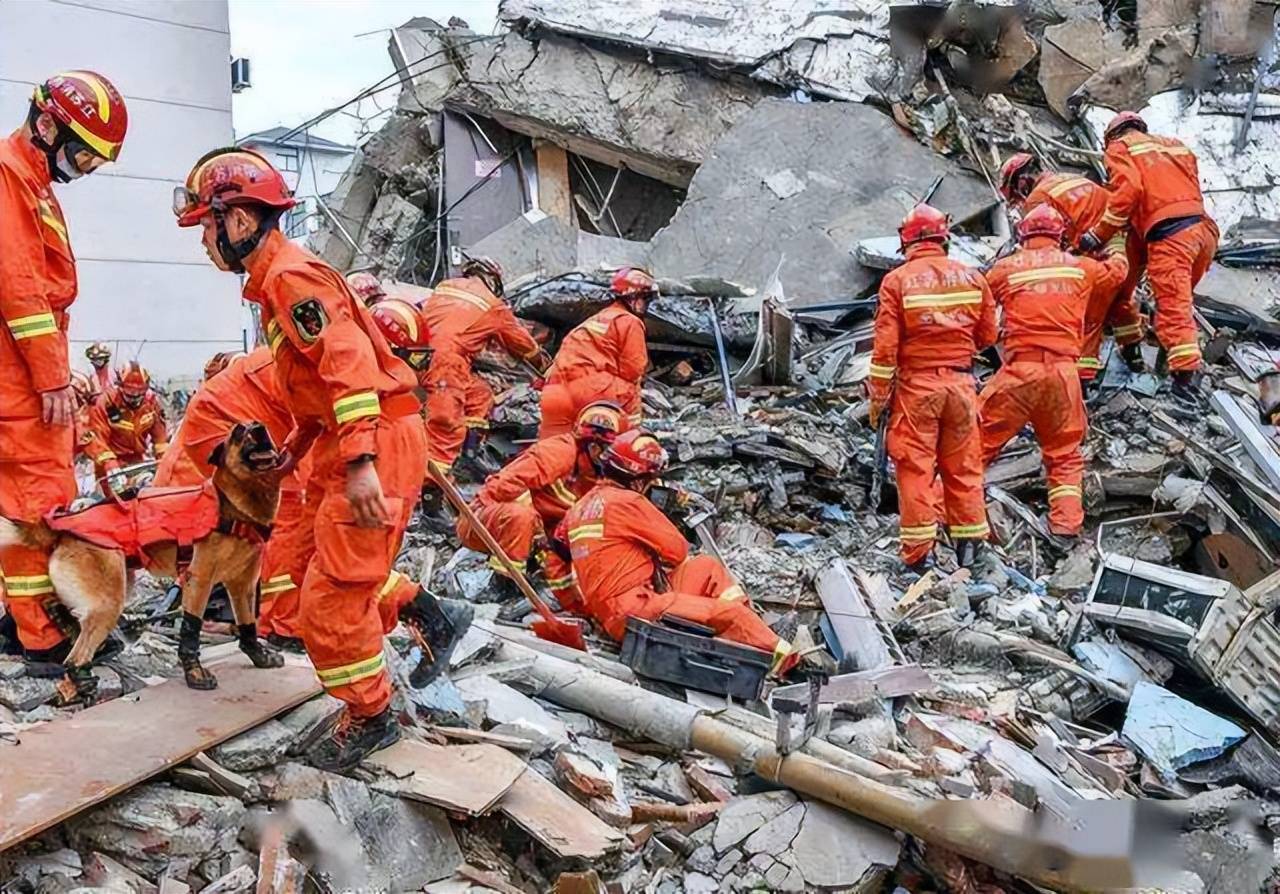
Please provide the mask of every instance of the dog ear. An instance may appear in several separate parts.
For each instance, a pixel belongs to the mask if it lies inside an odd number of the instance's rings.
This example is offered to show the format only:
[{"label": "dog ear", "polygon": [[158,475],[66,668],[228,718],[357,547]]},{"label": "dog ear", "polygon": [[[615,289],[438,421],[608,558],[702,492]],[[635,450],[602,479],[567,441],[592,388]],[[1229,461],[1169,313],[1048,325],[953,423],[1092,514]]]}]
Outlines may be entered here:
[{"label": "dog ear", "polygon": [[226,448],[226,442],[224,441],[218,444],[209,455],[207,462],[214,467],[222,467],[225,458]]}]

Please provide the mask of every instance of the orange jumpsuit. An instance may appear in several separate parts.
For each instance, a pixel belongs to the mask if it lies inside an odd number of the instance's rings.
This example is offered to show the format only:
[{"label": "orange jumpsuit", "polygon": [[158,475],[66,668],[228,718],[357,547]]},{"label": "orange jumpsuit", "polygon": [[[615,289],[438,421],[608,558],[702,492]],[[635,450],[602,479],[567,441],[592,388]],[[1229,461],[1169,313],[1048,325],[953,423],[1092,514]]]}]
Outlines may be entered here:
[{"label": "orange jumpsuit", "polygon": [[430,458],[447,467],[452,465],[463,445],[468,428],[487,429],[493,394],[487,383],[472,371],[472,363],[493,337],[511,354],[529,361],[539,356],[540,347],[504,301],[493,295],[478,277],[447,279],[437,285],[419,310],[430,328],[433,356],[422,383],[426,391],[427,426]]},{"label": "orange jumpsuit", "polygon": [[612,401],[621,406],[631,426],[639,425],[642,419],[641,384],[648,365],[644,321],[626,309],[622,302],[616,301],[575,328],[565,337],[550,369],[541,396],[541,421],[538,438],[546,438],[571,431],[580,412],[589,404],[598,401]]},{"label": "orange jumpsuit", "polygon": [[[74,426],[42,423],[42,393],[62,389],[71,382],[67,339],[68,309],[77,295],[77,276],[63,212],[53,191],[46,156],[19,132],[0,141],[0,301],[0,484],[0,517],[34,523],[51,510],[69,503],[78,493],[73,468]],[[43,609],[54,593],[48,574],[48,554],[26,545],[0,548],[0,560],[8,609],[14,618],[21,643],[28,650],[44,650],[58,645],[64,638]]]},{"label": "orange jumpsuit", "polygon": [[[245,262],[249,277],[243,289],[246,298],[260,304],[267,339],[274,356],[277,381],[298,426],[318,423],[322,429],[312,448],[313,468],[308,494],[315,494],[314,552],[306,568],[300,595],[302,638],[324,688],[345,702],[353,718],[375,716],[390,704],[391,686],[383,660],[384,610],[379,600],[425,477],[426,434],[420,419],[413,372],[394,355],[364,306],[354,297],[341,275],[273,229]],[[392,520],[383,528],[357,528],[345,492],[347,463],[372,455]]]},{"label": "orange jumpsuit", "polygon": [[[479,522],[492,534],[512,561],[518,564],[526,562],[536,541],[543,540],[555,530],[569,508],[596,483],[595,476],[581,459],[577,442],[572,433],[537,441],[498,472],[487,479],[471,504]],[[542,549],[535,557],[542,566],[547,582],[562,606],[569,610],[581,610],[580,601],[570,565],[550,549]],[[461,517],[456,526],[463,546],[485,552],[486,546]],[[491,559],[491,565],[501,572],[501,566]]]},{"label": "orange jumpsuit", "polygon": [[[905,563],[913,564],[927,557],[937,537],[939,517],[945,518],[952,539],[982,539],[988,536],[976,395],[971,371],[974,353],[994,343],[996,335],[995,306],[989,287],[979,271],[947,258],[943,245],[921,241],[906,248],[907,262],[885,276],[880,288],[869,383],[870,398],[881,403],[889,401],[888,451],[896,466],[900,514],[900,553]],[[942,506],[933,482],[940,472]]]},{"label": "orange jumpsuit", "polygon": [[96,476],[103,476],[108,463],[117,462],[121,465],[128,466],[145,461],[148,445],[152,449],[157,460],[164,458],[168,448],[168,430],[162,407],[153,393],[148,392],[139,408],[130,408],[121,403],[118,390],[112,389],[96,399],[88,414],[88,429],[81,435],[80,448],[94,463]]},{"label": "orange jumpsuit", "polygon": [[[1193,315],[1193,287],[1206,273],[1216,251],[1219,234],[1215,223],[1205,211],[1194,152],[1176,139],[1129,130],[1107,144],[1104,157],[1110,180],[1109,208],[1094,233],[1105,241],[1126,224],[1144,240],[1147,270],[1156,305],[1155,331],[1167,354],[1170,371],[1195,371],[1202,365],[1197,328]],[[1184,218],[1188,224],[1167,235],[1165,229]]]},{"label": "orange jumpsuit", "polygon": [[[1133,298],[1143,262],[1141,241],[1131,233],[1127,243],[1129,274],[1121,285],[1110,293],[1105,290],[1095,290],[1085,316],[1083,345],[1077,366],[1081,380],[1091,381],[1096,377],[1100,368],[1099,354],[1104,327],[1109,327],[1117,344],[1127,345],[1139,342],[1143,335],[1142,317]],[[1095,229],[1107,212],[1109,193],[1104,187],[1073,174],[1047,173],[1039,178],[1024,203],[1023,210],[1027,212],[1041,204],[1048,204],[1060,213],[1067,222],[1067,245],[1075,246],[1082,235]]]},{"label": "orange jumpsuit", "polygon": [[[772,653],[776,663],[791,654],[791,645],[774,633],[754,611],[746,595],[725,567],[712,556],[688,557],[688,543],[678,529],[642,494],[604,479],[589,491],[566,513],[563,523],[572,552],[572,564],[587,611],[614,640],[622,640],[628,617],[656,621],[666,613],[710,627],[720,637]],[[655,574],[659,568],[669,572],[669,590],[661,593],[655,587]]]},{"label": "orange jumpsuit", "polygon": [[984,465],[990,465],[1004,446],[1029,420],[1040,444],[1047,478],[1051,529],[1057,534],[1076,535],[1083,525],[1082,485],[1084,464],[1080,446],[1088,426],[1076,364],[1079,357],[1087,309],[1098,292],[1113,294],[1125,278],[1128,265],[1120,237],[1111,242],[1112,253],[1102,262],[1061,251],[1051,238],[1032,237],[1015,253],[997,262],[985,276],[996,300],[1003,310],[1004,364],[984,388],[978,401]]}]

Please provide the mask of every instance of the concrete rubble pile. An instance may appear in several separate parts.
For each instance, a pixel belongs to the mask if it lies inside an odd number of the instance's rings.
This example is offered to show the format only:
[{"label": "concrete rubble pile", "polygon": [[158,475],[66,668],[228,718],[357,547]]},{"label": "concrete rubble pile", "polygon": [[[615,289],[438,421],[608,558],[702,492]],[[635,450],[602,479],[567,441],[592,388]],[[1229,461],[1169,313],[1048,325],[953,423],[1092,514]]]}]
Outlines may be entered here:
[{"label": "concrete rubble pile", "polygon": [[[422,524],[410,530],[398,566],[436,592],[473,600],[478,617],[444,677],[420,691],[406,685],[416,648],[401,631],[389,639],[407,737],[345,778],[309,768],[302,753],[334,722],[337,704],[321,695],[0,851],[0,892],[583,892],[1171,890],[1232,893],[1276,890],[1280,794],[1280,433],[1258,423],[1259,379],[1280,360],[1280,68],[1274,67],[1274,5],[1241,0],[789,2],[503,0],[498,36],[416,18],[393,32],[390,49],[404,84],[395,113],[359,154],[328,205],[314,248],[341,269],[373,269],[390,289],[429,288],[469,253],[498,259],[516,312],[560,336],[604,302],[608,272],[620,264],[646,264],[662,285],[647,325],[652,365],[644,390],[646,422],[673,456],[672,480],[711,499],[716,513],[689,538],[720,553],[772,626],[832,650],[840,673],[821,684],[770,685],[753,701],[638,677],[606,640],[590,636],[588,655],[535,639],[528,602],[501,596],[485,558]],[[1085,537],[1071,543],[1049,532],[1041,458],[1029,431],[1010,444],[986,475],[992,540],[975,568],[959,570],[948,548],[922,577],[898,562],[893,476],[880,483],[865,391],[877,283],[899,259],[894,226],[924,196],[958,224],[952,255],[982,265],[1008,241],[1008,223],[991,182],[1009,153],[1031,150],[1052,167],[1100,173],[1101,125],[1120,107],[1140,109],[1156,132],[1178,136],[1197,152],[1207,201],[1224,234],[1218,260],[1196,291],[1205,344],[1207,412],[1194,422],[1172,416],[1158,377],[1131,374],[1108,340],[1088,409]],[[173,609],[163,583],[141,578],[123,625],[127,649],[97,670],[106,699],[131,699],[177,672]],[[0,748],[74,712],[52,707],[53,683],[25,678],[19,661],[0,661]],[[509,454],[536,434],[538,394],[526,374],[495,354],[483,367],[498,392],[492,446]],[[232,642],[231,626],[210,619],[205,643]]]}]

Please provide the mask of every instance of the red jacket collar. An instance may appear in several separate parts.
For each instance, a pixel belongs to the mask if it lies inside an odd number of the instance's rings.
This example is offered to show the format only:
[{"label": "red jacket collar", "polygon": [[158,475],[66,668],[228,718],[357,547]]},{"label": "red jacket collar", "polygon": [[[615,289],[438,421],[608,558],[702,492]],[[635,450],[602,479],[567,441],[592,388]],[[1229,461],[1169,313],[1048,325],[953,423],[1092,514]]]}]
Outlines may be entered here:
[{"label": "red jacket collar", "polygon": [[22,130],[17,130],[6,139],[14,155],[23,165],[22,175],[34,184],[43,187],[49,186],[53,182],[48,163],[47,157],[43,151],[38,148]]},{"label": "red jacket collar", "polygon": [[939,243],[930,241],[921,241],[907,247],[905,254],[906,260],[912,260],[924,257],[947,257],[947,252],[946,247]]},{"label": "red jacket collar", "polygon": [[249,276],[243,288],[244,297],[261,304],[266,297],[263,290],[266,278],[278,254],[290,244],[278,229],[273,229],[266,234],[257,247],[243,262]]}]

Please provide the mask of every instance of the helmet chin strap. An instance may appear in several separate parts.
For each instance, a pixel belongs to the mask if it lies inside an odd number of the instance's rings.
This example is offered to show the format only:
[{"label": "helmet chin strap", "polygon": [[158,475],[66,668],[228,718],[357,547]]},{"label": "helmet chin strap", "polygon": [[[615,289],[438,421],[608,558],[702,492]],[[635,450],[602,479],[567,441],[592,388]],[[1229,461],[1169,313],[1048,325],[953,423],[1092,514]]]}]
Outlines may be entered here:
[{"label": "helmet chin strap", "polygon": [[215,202],[213,208],[216,230],[216,243],[219,253],[232,272],[245,273],[244,259],[254,251],[265,234],[266,220],[260,220],[254,232],[238,242],[232,242],[227,231],[225,219],[225,207],[219,202]]},{"label": "helmet chin strap", "polygon": [[45,154],[50,175],[56,182],[63,183],[71,182],[75,178],[59,164],[58,155],[68,138],[62,126],[55,121],[55,131],[57,135],[52,145],[44,140],[36,121],[43,112],[33,103],[29,106],[28,124],[31,131],[31,138],[34,145]]}]

